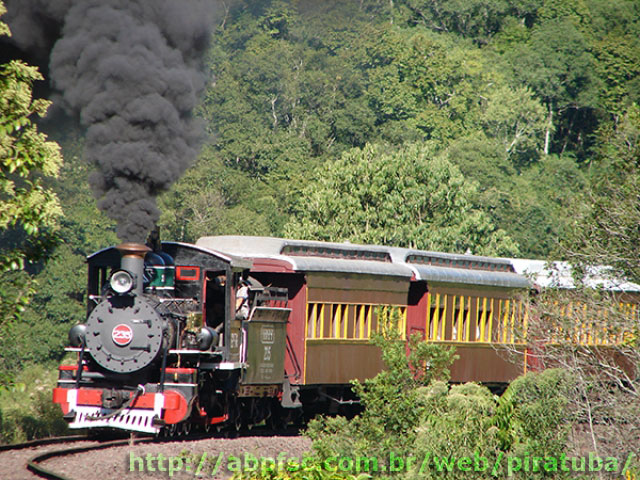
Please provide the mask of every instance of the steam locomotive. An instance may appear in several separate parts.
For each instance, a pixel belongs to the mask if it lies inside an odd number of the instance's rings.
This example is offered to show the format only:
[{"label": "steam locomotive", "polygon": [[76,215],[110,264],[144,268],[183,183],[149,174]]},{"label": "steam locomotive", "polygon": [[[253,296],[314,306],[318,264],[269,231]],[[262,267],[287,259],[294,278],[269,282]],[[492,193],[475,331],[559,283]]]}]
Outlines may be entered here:
[{"label": "steam locomotive", "polygon": [[[72,327],[68,351],[77,352],[77,362],[59,367],[59,380],[53,394],[71,428],[113,428],[150,433],[188,431],[194,426],[240,429],[266,421],[276,428],[294,419],[358,408],[349,381],[371,378],[383,367],[379,350],[369,340],[379,325],[381,312],[395,312],[401,339],[416,333],[431,342],[455,345],[459,358],[450,369],[453,382],[479,381],[489,385],[503,385],[537,365],[515,333],[527,323],[526,311],[518,296],[533,287],[529,279],[515,270],[512,260],[398,248],[254,237],[222,236],[201,238],[194,244],[170,242],[157,243],[153,249],[139,244],[124,244],[102,250],[88,257],[88,302],[86,323]],[[240,314],[239,303],[246,302],[246,315]],[[520,352],[515,361],[503,352]],[[249,297],[238,299],[241,288]]]},{"label": "steam locomotive", "polygon": [[[266,287],[248,276],[251,263],[245,259],[228,256],[193,245],[165,242],[157,252],[141,244],[126,243],[102,250],[88,257],[88,305],[86,322],[72,328],[69,334],[71,346],[66,350],[77,352],[77,364],[60,366],[58,385],[53,394],[54,403],[59,403],[71,428],[93,428],[105,427],[152,433],[166,429],[173,433],[189,429],[196,423],[208,429],[211,425],[230,423],[238,428],[281,415],[282,408],[299,408],[284,371],[286,324],[289,312],[286,289]],[[232,296],[243,280],[250,284],[251,316],[246,321],[236,318]]]}]

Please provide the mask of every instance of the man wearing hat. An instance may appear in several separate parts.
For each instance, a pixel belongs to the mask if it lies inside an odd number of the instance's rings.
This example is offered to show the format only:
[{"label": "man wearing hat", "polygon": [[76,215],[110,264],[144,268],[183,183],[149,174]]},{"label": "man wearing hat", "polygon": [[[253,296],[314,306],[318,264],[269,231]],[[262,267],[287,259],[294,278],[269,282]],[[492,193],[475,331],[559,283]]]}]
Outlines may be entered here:
[{"label": "man wearing hat", "polygon": [[249,315],[249,287],[248,282],[244,279],[240,279],[236,293],[236,319],[241,320],[246,320]]}]

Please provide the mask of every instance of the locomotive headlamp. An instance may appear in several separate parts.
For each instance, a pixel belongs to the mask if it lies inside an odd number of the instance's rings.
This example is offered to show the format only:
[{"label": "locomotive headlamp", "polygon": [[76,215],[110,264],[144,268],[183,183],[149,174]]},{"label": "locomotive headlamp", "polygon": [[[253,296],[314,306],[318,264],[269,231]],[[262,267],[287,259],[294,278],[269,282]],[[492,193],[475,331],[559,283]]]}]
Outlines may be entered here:
[{"label": "locomotive headlamp", "polygon": [[87,328],[85,324],[78,324],[71,328],[68,335],[71,346],[76,347],[81,347],[84,342],[85,342],[86,338],[86,332]]},{"label": "locomotive headlamp", "polygon": [[132,276],[128,271],[124,270],[120,270],[113,273],[110,279],[110,285],[114,292],[119,294],[123,294],[129,292],[134,286],[134,280]]}]

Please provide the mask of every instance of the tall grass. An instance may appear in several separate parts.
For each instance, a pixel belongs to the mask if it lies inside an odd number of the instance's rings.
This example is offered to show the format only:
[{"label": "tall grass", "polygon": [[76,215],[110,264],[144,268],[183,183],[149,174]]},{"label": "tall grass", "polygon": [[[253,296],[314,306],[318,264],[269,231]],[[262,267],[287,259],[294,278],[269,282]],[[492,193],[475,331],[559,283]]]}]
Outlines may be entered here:
[{"label": "tall grass", "polygon": [[26,368],[16,376],[12,383],[0,385],[0,444],[17,443],[38,438],[60,435],[67,432],[67,425],[63,419],[60,407],[52,402],[52,390],[56,384],[57,372],[40,365],[35,365]]}]

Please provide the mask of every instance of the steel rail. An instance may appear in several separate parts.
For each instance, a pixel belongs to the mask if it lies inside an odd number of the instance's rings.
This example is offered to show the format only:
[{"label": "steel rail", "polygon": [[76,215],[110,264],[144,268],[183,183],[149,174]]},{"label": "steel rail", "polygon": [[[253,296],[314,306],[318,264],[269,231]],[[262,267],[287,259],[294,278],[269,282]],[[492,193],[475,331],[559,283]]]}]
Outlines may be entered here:
[{"label": "steel rail", "polygon": [[[226,438],[238,436],[271,436],[275,435],[284,436],[294,436],[299,435],[299,428],[290,428],[276,432],[270,428],[259,427],[249,431],[232,431],[215,433],[197,432],[186,435],[163,437],[154,437],[128,438],[106,441],[96,444],[59,449],[38,454],[28,459],[26,466],[27,470],[42,478],[53,480],[73,480],[63,475],[46,468],[40,464],[48,459],[114,447],[144,443],[162,443],[194,441],[210,438]],[[60,443],[86,441],[100,442],[100,440],[93,440],[89,437],[84,435],[57,437],[32,441],[14,445],[0,446],[0,451],[14,450]]]},{"label": "steel rail", "polygon": [[[131,444],[131,439],[121,439],[102,443],[95,445],[91,445],[79,447],[74,447],[51,451],[36,455],[28,460],[26,466],[29,471],[43,478],[54,480],[72,480],[65,476],[43,467],[40,463],[52,458],[70,455],[78,453],[82,453],[94,450],[98,450]],[[156,440],[152,437],[148,438],[135,439],[134,443],[142,443]]]},{"label": "steel rail", "polygon": [[84,440],[90,440],[90,438],[85,435],[75,435],[71,436],[64,436],[43,438],[14,444],[0,445],[0,452],[15,450],[20,450],[28,448],[36,447],[68,442],[74,442]]}]

